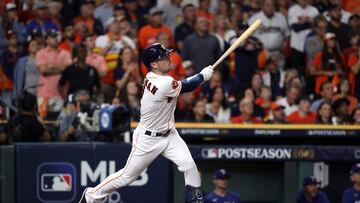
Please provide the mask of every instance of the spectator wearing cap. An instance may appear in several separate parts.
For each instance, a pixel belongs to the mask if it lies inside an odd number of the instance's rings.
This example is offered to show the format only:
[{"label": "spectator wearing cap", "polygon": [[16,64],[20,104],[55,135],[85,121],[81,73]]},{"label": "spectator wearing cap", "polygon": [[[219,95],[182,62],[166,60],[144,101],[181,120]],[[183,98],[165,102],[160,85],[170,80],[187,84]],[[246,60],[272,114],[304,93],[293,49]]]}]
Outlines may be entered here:
[{"label": "spectator wearing cap", "polygon": [[106,63],[104,56],[100,55],[99,53],[95,52],[95,44],[96,36],[90,35],[88,35],[84,37],[84,44],[86,45],[87,49],[87,54],[86,63],[94,67],[97,71],[99,76],[101,77],[106,76],[107,72],[107,68]]},{"label": "spectator wearing cap", "polygon": [[335,124],[343,125],[350,124],[351,124],[351,120],[349,112],[349,107],[350,103],[348,99],[346,98],[339,98],[333,102],[333,110],[335,114]]},{"label": "spectator wearing cap", "polygon": [[[40,72],[39,83],[43,85],[39,86],[37,90],[37,96],[39,100],[39,104],[42,106],[46,106],[48,105],[52,107],[48,110],[51,112],[58,112],[61,110],[63,103],[61,96],[58,90],[58,83],[61,74],[66,67],[72,63],[71,55],[68,51],[64,50],[58,48],[59,42],[59,33],[55,30],[49,30],[46,36],[46,47],[37,52],[36,57],[36,64]],[[45,116],[45,111],[43,111],[41,116]]]},{"label": "spectator wearing cap", "polygon": [[[350,69],[348,77],[350,81],[351,87],[351,92],[360,102],[360,56],[360,47],[358,47],[357,50],[357,52],[350,54],[348,61],[348,66]],[[359,39],[358,41],[360,41]]]},{"label": "spectator wearing cap", "polygon": [[291,86],[287,86],[286,93],[286,97],[280,99],[275,102],[280,105],[285,107],[284,112],[286,116],[287,116],[294,112],[298,110],[298,108],[296,102],[298,99],[300,95],[301,91],[299,87],[294,85],[289,85]]},{"label": "spectator wearing cap", "polygon": [[309,97],[307,96],[303,96],[301,97],[300,97],[297,103],[298,103],[298,110],[294,112],[287,116],[287,122],[297,124],[313,124],[315,121],[316,117],[316,113],[310,111],[311,101]]},{"label": "spectator wearing cap", "polygon": [[39,79],[39,71],[36,65],[36,56],[37,52],[42,48],[36,39],[31,39],[26,45],[26,50],[27,54],[19,59],[16,64],[15,66],[14,75],[14,89],[13,93],[14,97],[18,96],[25,90],[31,94],[36,95],[38,95],[36,91]]},{"label": "spectator wearing cap", "polygon": [[148,19],[148,25],[145,26],[140,29],[138,35],[138,40],[139,48],[143,50],[144,49],[149,45],[155,42],[156,42],[156,36],[161,32],[165,32],[168,36],[170,40],[170,46],[168,47],[175,47],[174,41],[173,39],[171,30],[165,25],[163,23],[162,19],[163,9],[162,9],[158,7],[154,7],[150,9]]},{"label": "spectator wearing cap", "polygon": [[225,203],[229,202],[234,203],[240,203],[240,195],[234,192],[230,191],[229,190],[229,180],[231,176],[230,175],[225,169],[219,169],[214,172],[213,177],[213,182],[215,187],[213,191],[214,192],[210,192],[205,196],[204,201],[204,203]]},{"label": "spectator wearing cap", "polygon": [[104,28],[101,22],[101,21],[94,17],[95,1],[91,0],[81,0],[80,9],[80,15],[75,18],[73,22],[74,22],[75,26],[81,25],[85,25],[87,29],[89,34],[93,34],[100,35],[104,34]]},{"label": "spectator wearing cap", "polygon": [[251,25],[255,20],[259,19],[263,21],[263,26],[254,33],[254,36],[260,40],[263,46],[266,51],[267,56],[271,56],[275,54],[278,58],[278,63],[281,69],[285,64],[284,56],[282,52],[284,45],[290,35],[286,19],[279,13],[275,11],[275,4],[274,0],[264,0],[262,6],[262,11],[259,12],[250,17],[247,24]]},{"label": "spectator wearing cap", "polygon": [[16,34],[17,40],[19,45],[23,45],[26,41],[27,34],[25,26],[18,19],[18,14],[16,4],[12,3],[7,3],[5,7],[5,12],[0,22],[1,22],[0,27],[0,52],[8,46],[7,38],[6,36],[8,31],[11,30]]},{"label": "spectator wearing cap", "polygon": [[303,188],[302,190],[298,192],[296,202],[299,203],[329,203],[329,201],[327,196],[324,192],[319,190],[318,185],[321,183],[317,181],[315,177],[311,176],[308,177],[305,177],[303,180]]},{"label": "spectator wearing cap", "polygon": [[332,108],[331,103],[327,102],[322,102],[318,108],[317,110],[317,114],[315,122],[317,124],[325,124],[329,125],[334,124],[334,120]]},{"label": "spectator wearing cap", "polygon": [[110,17],[106,23],[107,27],[107,34],[97,37],[95,44],[95,51],[105,57],[107,68],[107,75],[101,78],[102,82],[102,89],[104,96],[105,101],[109,102],[114,98],[115,88],[114,70],[118,65],[120,55],[119,54],[124,47],[129,47],[133,50],[137,49],[136,48],[135,42],[128,37],[123,35],[121,32],[120,21],[124,20],[123,18],[119,19],[120,18]]},{"label": "spectator wearing cap", "polygon": [[59,30],[62,30],[64,24],[63,21],[61,14],[61,11],[63,7],[63,5],[62,1],[58,0],[51,0],[49,1],[48,2],[49,16],[50,20],[56,24]]},{"label": "spectator wearing cap", "polygon": [[311,32],[311,23],[314,17],[318,15],[319,13],[317,9],[309,4],[308,0],[298,0],[297,3],[290,7],[288,14],[288,22],[290,26],[291,30],[290,42],[290,46],[292,50],[292,66],[298,71],[301,76],[304,76],[305,58],[304,48],[306,36]]},{"label": "spectator wearing cap", "polygon": [[315,93],[320,94],[320,87],[322,83],[329,80],[332,84],[334,88],[337,86],[340,80],[344,73],[344,64],[342,56],[337,46],[337,42],[334,33],[326,33],[325,38],[324,46],[322,51],[317,53],[313,61],[312,66],[310,70],[310,75],[315,76]]},{"label": "spectator wearing cap", "polygon": [[182,12],[181,4],[182,0],[170,0],[169,3],[165,4],[162,9],[163,9],[164,13],[163,12],[164,25],[165,25],[170,28],[171,31],[174,32],[175,27],[182,22],[183,19]]},{"label": "spectator wearing cap", "polygon": [[254,109],[254,104],[252,100],[248,98],[243,98],[245,99],[240,100],[238,107],[239,107],[240,115],[231,118],[232,123],[251,124],[257,124],[261,123],[261,120],[254,116],[253,117]]},{"label": "spectator wearing cap", "polygon": [[284,111],[285,107],[280,105],[275,102],[274,101],[271,105],[271,115],[266,123],[271,124],[287,124],[286,119]]},{"label": "spectator wearing cap", "polygon": [[114,10],[115,0],[105,0],[101,5],[96,8],[94,14],[95,18],[99,19],[104,27],[106,27],[106,23],[108,19],[112,17],[114,13]]},{"label": "spectator wearing cap", "polygon": [[195,6],[192,4],[186,4],[182,9],[182,13],[183,19],[182,23],[181,23],[175,27],[174,38],[178,49],[181,51],[183,47],[183,42],[186,37],[194,32],[195,20],[196,19],[195,12]]},{"label": "spectator wearing cap", "polygon": [[208,24],[208,20],[204,17],[200,16],[196,18],[195,33],[187,36],[184,41],[184,45],[181,54],[184,60],[189,60],[193,62],[196,72],[200,72],[202,67],[204,67],[208,64],[213,64],[219,57],[221,53],[220,50],[220,46],[217,38],[209,33]]},{"label": "spectator wearing cap", "polygon": [[[183,63],[183,61],[179,53],[175,50],[173,50],[170,54],[170,58],[174,68],[173,69],[173,70],[169,72],[169,75],[173,77],[176,80],[183,80],[181,79],[185,78],[185,70],[182,63]],[[156,37],[156,42],[158,42],[163,45],[167,48],[170,49],[170,39],[166,32],[160,32]],[[145,77],[148,71],[148,69],[144,66],[146,65],[142,64],[141,69],[142,75]]]},{"label": "spectator wearing cap", "polygon": [[26,28],[28,36],[36,29],[40,31],[41,31],[42,35],[46,35],[46,33],[50,30],[54,30],[59,31],[59,28],[53,21],[49,20],[48,15],[49,14],[48,9],[47,3],[41,0],[37,1],[36,1],[33,6],[33,9],[35,13],[35,18],[27,23]]},{"label": "spectator wearing cap", "polygon": [[321,103],[326,102],[332,104],[333,97],[334,93],[334,88],[333,90],[332,84],[330,81],[326,81],[322,83],[320,87],[320,95],[321,97],[313,102],[311,107],[311,111],[316,113]]},{"label": "spectator wearing cap", "polygon": [[352,183],[353,184],[352,187],[348,188],[343,192],[342,203],[355,203],[360,201],[360,163],[357,163],[351,167],[350,174],[350,180]]},{"label": "spectator wearing cap", "polygon": [[351,30],[351,28],[350,26],[346,24],[341,22],[341,6],[337,4],[336,4],[330,9],[329,13],[330,19],[328,28],[328,32],[336,34],[335,35],[336,39],[339,44],[341,50],[343,50],[349,46],[349,42],[348,37]]},{"label": "spectator wearing cap", "polygon": [[337,94],[334,96],[333,100],[336,100],[340,98],[344,98],[348,99],[350,103],[349,108],[349,114],[351,114],[356,107],[358,103],[358,99],[357,101],[356,97],[352,96],[350,92],[350,83],[348,79],[347,78],[343,78],[339,83],[337,89]]}]

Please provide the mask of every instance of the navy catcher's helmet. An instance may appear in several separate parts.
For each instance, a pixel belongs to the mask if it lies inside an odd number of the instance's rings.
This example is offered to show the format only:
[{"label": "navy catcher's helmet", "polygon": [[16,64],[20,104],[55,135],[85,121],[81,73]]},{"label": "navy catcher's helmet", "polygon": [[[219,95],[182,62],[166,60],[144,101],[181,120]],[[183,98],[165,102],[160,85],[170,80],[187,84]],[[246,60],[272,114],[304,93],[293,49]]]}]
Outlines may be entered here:
[{"label": "navy catcher's helmet", "polygon": [[168,56],[169,54],[169,53],[173,51],[172,49],[168,49],[159,43],[154,43],[145,48],[143,52],[142,59],[142,60],[144,64],[148,69],[149,70],[151,70],[151,66],[150,64],[155,61],[163,58]]}]

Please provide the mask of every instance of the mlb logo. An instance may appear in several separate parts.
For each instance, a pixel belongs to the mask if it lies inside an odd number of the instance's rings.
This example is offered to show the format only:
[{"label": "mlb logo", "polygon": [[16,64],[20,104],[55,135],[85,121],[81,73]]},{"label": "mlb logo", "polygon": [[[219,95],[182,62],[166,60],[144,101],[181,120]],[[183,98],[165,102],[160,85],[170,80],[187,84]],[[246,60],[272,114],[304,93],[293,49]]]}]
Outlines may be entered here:
[{"label": "mlb logo", "polygon": [[50,163],[44,163],[39,166],[37,176],[38,181],[37,190],[37,194],[40,201],[45,202],[60,202],[69,203],[74,201],[76,194],[76,170],[74,166],[70,163],[56,163],[52,162]]},{"label": "mlb logo", "polygon": [[216,148],[206,148],[208,149],[204,149],[203,148],[202,153],[203,158],[218,158],[218,149]]}]

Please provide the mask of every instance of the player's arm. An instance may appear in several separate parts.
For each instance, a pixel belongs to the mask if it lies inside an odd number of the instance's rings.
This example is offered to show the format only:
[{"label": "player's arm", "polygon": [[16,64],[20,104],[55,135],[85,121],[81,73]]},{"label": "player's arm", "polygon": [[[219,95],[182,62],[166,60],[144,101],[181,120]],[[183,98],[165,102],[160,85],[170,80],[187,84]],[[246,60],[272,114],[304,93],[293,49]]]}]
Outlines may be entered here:
[{"label": "player's arm", "polygon": [[199,86],[205,81],[208,81],[211,77],[212,76],[214,71],[211,66],[207,66],[199,73],[190,77],[181,80],[182,87],[180,93],[185,93],[190,92],[197,88]]}]

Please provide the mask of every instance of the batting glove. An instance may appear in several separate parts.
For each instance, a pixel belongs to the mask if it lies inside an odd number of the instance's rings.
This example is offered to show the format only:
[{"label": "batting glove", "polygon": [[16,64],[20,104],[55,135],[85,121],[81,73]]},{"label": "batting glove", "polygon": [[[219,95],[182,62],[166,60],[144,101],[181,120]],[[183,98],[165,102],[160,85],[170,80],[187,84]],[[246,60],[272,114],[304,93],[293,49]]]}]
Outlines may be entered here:
[{"label": "batting glove", "polygon": [[214,72],[214,70],[213,70],[211,65],[209,66],[208,66],[202,69],[200,73],[201,74],[203,75],[204,79],[204,81],[208,81],[212,76]]}]

